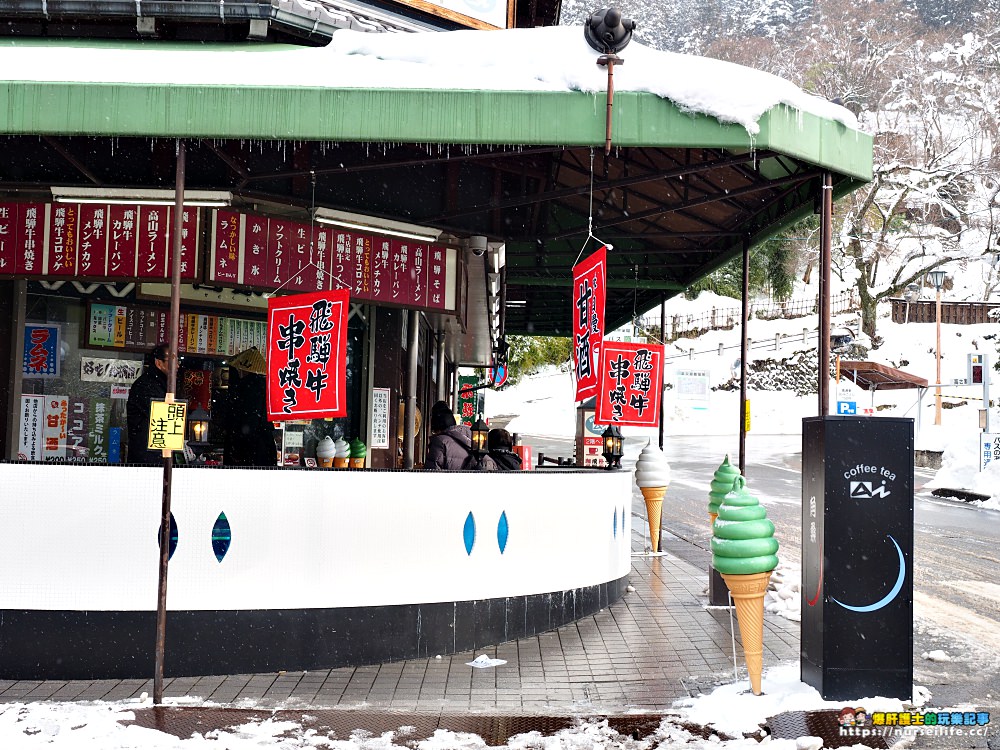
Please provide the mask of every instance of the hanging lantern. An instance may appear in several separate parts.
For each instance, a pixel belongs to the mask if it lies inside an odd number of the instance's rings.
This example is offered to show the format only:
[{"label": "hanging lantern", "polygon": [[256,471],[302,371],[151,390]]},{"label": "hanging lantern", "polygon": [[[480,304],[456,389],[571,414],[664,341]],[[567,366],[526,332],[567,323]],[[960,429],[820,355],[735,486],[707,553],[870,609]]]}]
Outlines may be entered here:
[{"label": "hanging lantern", "polygon": [[484,421],[481,415],[472,426],[471,431],[472,440],[471,449],[473,454],[480,460],[488,451],[488,437],[489,427]]},{"label": "hanging lantern", "polygon": [[194,443],[208,443],[209,425],[211,415],[199,405],[195,410],[190,413],[188,417],[189,433],[189,440]]},{"label": "hanging lantern", "polygon": [[602,434],[603,450],[603,455],[607,463],[607,469],[617,468],[621,468],[621,459],[623,455],[623,437],[619,428],[615,425],[609,425]]}]

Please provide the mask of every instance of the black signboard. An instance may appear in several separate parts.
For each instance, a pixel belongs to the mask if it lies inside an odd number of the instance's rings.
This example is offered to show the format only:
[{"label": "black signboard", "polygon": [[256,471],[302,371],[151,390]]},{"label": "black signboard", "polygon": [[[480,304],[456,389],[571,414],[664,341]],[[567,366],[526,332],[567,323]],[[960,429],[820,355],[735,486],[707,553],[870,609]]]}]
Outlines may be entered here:
[{"label": "black signboard", "polygon": [[911,699],[913,662],[913,423],[911,419],[826,416],[803,419],[801,680],[817,689],[825,700],[848,700],[871,695]]}]

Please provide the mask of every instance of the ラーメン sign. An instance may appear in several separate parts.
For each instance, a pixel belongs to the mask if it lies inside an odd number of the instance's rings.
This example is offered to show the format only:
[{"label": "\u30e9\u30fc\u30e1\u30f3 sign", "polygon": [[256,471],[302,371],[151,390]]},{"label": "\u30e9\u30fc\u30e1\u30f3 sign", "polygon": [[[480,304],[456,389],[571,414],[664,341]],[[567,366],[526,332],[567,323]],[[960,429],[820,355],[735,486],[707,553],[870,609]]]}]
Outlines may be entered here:
[{"label": "\u30e9\u30fc\u30e1\u30f3 sign", "polygon": [[268,305],[267,407],[269,420],[278,421],[347,416],[346,395],[346,352],[349,300],[348,290],[338,290],[269,298]]}]

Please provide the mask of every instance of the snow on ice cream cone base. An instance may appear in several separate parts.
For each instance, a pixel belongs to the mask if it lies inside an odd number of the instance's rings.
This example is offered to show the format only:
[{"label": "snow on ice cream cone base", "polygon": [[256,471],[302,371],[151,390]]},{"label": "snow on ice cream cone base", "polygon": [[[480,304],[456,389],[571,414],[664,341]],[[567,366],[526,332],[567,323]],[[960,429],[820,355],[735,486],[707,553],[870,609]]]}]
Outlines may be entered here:
[{"label": "snow on ice cream cone base", "polygon": [[669,485],[671,477],[671,472],[669,464],[664,454],[656,447],[650,441],[640,454],[637,460],[635,472],[636,485],[641,488],[661,488],[666,489]]}]

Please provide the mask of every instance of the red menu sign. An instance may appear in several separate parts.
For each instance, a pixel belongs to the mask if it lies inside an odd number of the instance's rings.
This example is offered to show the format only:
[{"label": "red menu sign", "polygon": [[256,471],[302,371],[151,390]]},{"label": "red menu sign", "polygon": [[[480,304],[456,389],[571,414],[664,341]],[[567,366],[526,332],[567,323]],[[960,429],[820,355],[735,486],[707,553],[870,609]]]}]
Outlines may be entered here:
[{"label": "red menu sign", "polygon": [[339,290],[268,298],[267,351],[268,380],[267,385],[268,418],[276,421],[339,417],[346,416],[346,346],[350,294],[345,290]]},{"label": "red menu sign", "polygon": [[592,396],[597,392],[599,381],[597,369],[604,332],[604,325],[606,290],[606,247],[602,246],[595,253],[573,267],[573,351],[576,379],[576,401],[582,401]]},{"label": "red menu sign", "polygon": [[0,203],[0,273],[8,275],[17,274],[34,275],[44,273],[44,255],[46,231],[48,226],[47,215],[48,205],[37,203]]},{"label": "red menu sign", "polygon": [[[66,277],[100,279],[167,278],[169,274],[173,208],[169,206],[55,203],[0,203],[0,274]],[[182,278],[197,279],[198,210],[185,208],[182,241]]]},{"label": "red menu sign", "polygon": [[600,386],[596,401],[597,405],[596,422],[636,426],[654,426],[659,424],[661,406],[664,357],[664,346],[658,345],[603,341],[600,360]]},{"label": "red menu sign", "polygon": [[273,290],[310,292],[328,289],[347,289],[353,299],[433,309],[446,309],[449,262],[455,266],[454,250],[444,246],[298,222],[283,218],[258,216],[223,210],[214,213],[208,280],[223,284]]}]

